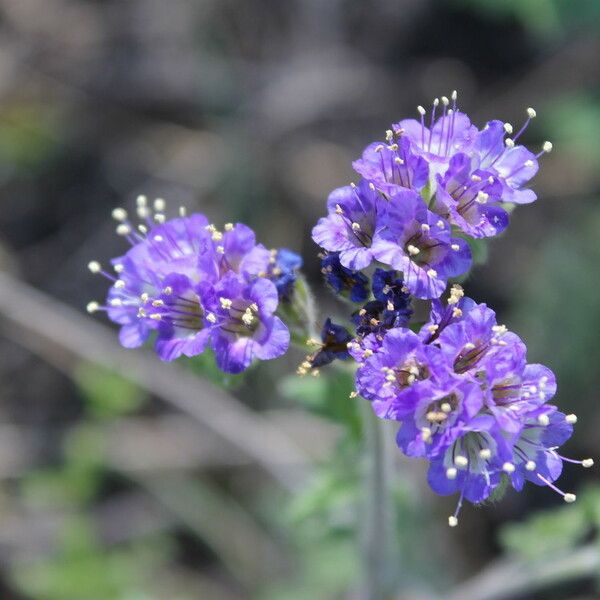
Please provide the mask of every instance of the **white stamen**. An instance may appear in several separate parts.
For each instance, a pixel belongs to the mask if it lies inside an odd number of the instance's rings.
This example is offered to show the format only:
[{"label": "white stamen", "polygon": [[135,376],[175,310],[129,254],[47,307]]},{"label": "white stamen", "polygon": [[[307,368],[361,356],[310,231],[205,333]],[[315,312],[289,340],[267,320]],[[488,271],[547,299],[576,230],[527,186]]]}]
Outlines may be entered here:
[{"label": "white stamen", "polygon": [[411,256],[414,256],[419,254],[420,252],[420,250],[415,246],[410,244],[407,246],[407,250]]},{"label": "white stamen", "polygon": [[529,159],[526,162],[525,160],[524,166],[529,168],[534,166],[534,164],[533,160]]},{"label": "white stamen", "polygon": [[101,264],[97,261],[92,261],[88,263],[88,267],[89,271],[95,274],[101,271]]},{"label": "white stamen", "polygon": [[95,301],[92,301],[87,304],[86,308],[87,312],[91,314],[95,312],[99,309],[99,303]]},{"label": "white stamen", "polygon": [[226,223],[224,226],[225,231],[232,231],[234,228],[234,224],[232,223]]},{"label": "white stamen", "polygon": [[442,411],[443,412],[447,414],[451,412],[452,410],[451,404],[447,402],[443,403],[442,403],[441,407],[440,407]]},{"label": "white stamen", "polygon": [[549,153],[551,152],[553,148],[553,144],[549,141],[545,141],[543,145],[543,150],[545,153]]},{"label": "white stamen", "polygon": [[449,104],[449,100],[446,96],[442,96],[441,99],[442,103],[444,106],[448,106]]},{"label": "white stamen", "polygon": [[138,197],[136,199],[136,203],[137,207],[146,207],[147,205],[147,197],[144,195],[138,195]]},{"label": "white stamen", "polygon": [[485,459],[483,460],[488,460],[491,458],[492,454],[491,450],[488,448],[483,448],[485,449],[481,449],[479,453],[480,458]]},{"label": "white stamen", "polygon": [[430,226],[428,224],[424,223],[420,225],[422,226],[421,227],[422,231],[427,232],[430,230]]},{"label": "white stamen", "polygon": [[508,462],[505,462],[502,467],[503,471],[504,471],[509,474],[513,473],[515,471],[515,467],[512,463]]},{"label": "white stamen", "polygon": [[530,107],[526,109],[527,115],[530,119],[531,119],[535,118],[537,115],[536,111],[532,108]]},{"label": "white stamen", "polygon": [[359,223],[355,222],[353,222],[351,226],[353,231],[360,231],[361,228]]},{"label": "white stamen", "polygon": [[451,467],[446,470],[446,475],[447,479],[452,480],[456,479],[458,472],[456,468],[455,467]]},{"label": "white stamen", "polygon": [[127,219],[127,213],[125,209],[119,207],[112,210],[112,218],[116,220],[117,221],[123,221]]},{"label": "white stamen", "polygon": [[454,463],[459,467],[466,467],[468,464],[468,458],[462,455],[457,455],[454,460]]},{"label": "white stamen", "polygon": [[426,113],[426,111],[423,106],[419,105],[418,107],[417,105],[417,110],[421,116],[424,116]]},{"label": "white stamen", "polygon": [[121,299],[119,298],[114,298],[110,300],[110,302],[111,306],[118,307],[122,306],[123,304]]},{"label": "white stamen", "polygon": [[545,427],[549,425],[550,421],[549,416],[546,414],[542,414],[540,415],[539,415],[537,420],[540,425]]},{"label": "white stamen", "polygon": [[510,123],[506,122],[503,127],[505,132],[509,135],[511,135],[513,132],[513,127]]},{"label": "white stamen", "polygon": [[217,320],[215,315],[214,314],[209,312],[208,314],[207,312],[206,318],[209,322],[214,324],[216,321]]},{"label": "white stamen", "polygon": [[171,286],[167,286],[162,290],[164,295],[171,295],[173,292],[173,290]]},{"label": "white stamen", "polygon": [[454,251],[458,251],[460,250],[460,246],[457,244],[451,244],[451,249]]},{"label": "white stamen", "polygon": [[526,470],[531,472],[535,471],[535,470],[537,466],[535,462],[531,460],[528,460],[525,466]]},{"label": "white stamen", "polygon": [[160,321],[162,318],[161,314],[157,313],[156,313],[149,315],[150,318],[157,321]]},{"label": "white stamen", "polygon": [[116,282],[115,280],[114,287],[117,289],[121,289],[125,288],[125,281],[121,280],[117,280]]},{"label": "white stamen", "polygon": [[166,219],[166,217],[164,214],[160,213],[156,213],[154,216],[154,219],[156,223],[161,224],[165,223]]},{"label": "white stamen", "polygon": [[429,269],[427,272],[427,274],[428,276],[433,278],[437,277],[438,274],[436,270],[434,269]]},{"label": "white stamen", "polygon": [[114,265],[113,268],[116,273],[120,273],[124,271],[124,265],[119,263],[118,263]]},{"label": "white stamen", "polygon": [[571,493],[566,493],[564,496],[564,501],[567,503],[572,503],[576,501],[576,495]]},{"label": "white stamen", "polygon": [[187,213],[187,208],[184,206],[180,206],[179,209],[179,213],[180,217],[186,217]]},{"label": "white stamen", "polygon": [[594,466],[594,460],[591,458],[587,458],[582,461],[582,466],[585,468],[590,468]]},{"label": "white stamen", "polygon": [[438,220],[436,224],[439,229],[444,229],[445,225],[443,221],[442,220]]},{"label": "white stamen", "polygon": [[220,297],[219,300],[222,308],[227,310],[231,308],[232,307],[232,303],[231,299]]},{"label": "white stamen", "polygon": [[436,107],[439,105],[439,99],[437,98],[435,98],[433,102],[433,106]]},{"label": "white stamen", "polygon": [[121,236],[125,236],[130,234],[131,232],[131,228],[126,224],[122,223],[118,225],[116,229],[116,233]]},{"label": "white stamen", "polygon": [[159,235],[155,235],[153,239],[155,239],[153,240],[160,243],[164,240],[163,236]]},{"label": "white stamen", "polygon": [[480,190],[477,194],[476,201],[481,204],[485,204],[489,198],[489,194],[486,193]]},{"label": "white stamen", "polygon": [[164,199],[160,198],[156,198],[154,201],[153,206],[154,206],[154,210],[163,213],[166,207],[166,203]]},{"label": "white stamen", "polygon": [[574,424],[577,423],[578,418],[577,417],[575,414],[570,414],[565,416],[565,421],[570,424]]},{"label": "white stamen", "polygon": [[141,207],[137,207],[136,211],[138,218],[143,219],[147,219],[150,215],[150,210],[148,207],[144,206],[139,206]]},{"label": "white stamen", "polygon": [[505,141],[505,145],[509,148],[513,148],[515,145],[515,143],[513,139],[511,138],[506,138]]},{"label": "white stamen", "polygon": [[451,98],[453,101],[457,99],[457,91],[455,90],[454,89],[451,95]]}]

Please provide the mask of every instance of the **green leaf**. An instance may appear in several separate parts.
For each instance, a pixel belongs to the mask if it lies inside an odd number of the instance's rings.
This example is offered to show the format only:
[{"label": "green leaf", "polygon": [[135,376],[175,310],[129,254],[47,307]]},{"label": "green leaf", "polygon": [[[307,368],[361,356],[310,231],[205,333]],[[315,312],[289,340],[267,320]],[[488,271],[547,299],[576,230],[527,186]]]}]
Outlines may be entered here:
[{"label": "green leaf", "polygon": [[76,370],[74,379],[85,402],[86,408],[91,416],[98,419],[109,419],[129,414],[138,409],[146,398],[145,394],[132,382],[115,373],[92,364],[87,363],[82,365]]},{"label": "green leaf", "polygon": [[589,523],[584,512],[577,503],[557,509],[537,513],[524,523],[507,525],[500,531],[500,541],[505,550],[520,557],[531,560],[572,548],[583,538],[589,529]]}]

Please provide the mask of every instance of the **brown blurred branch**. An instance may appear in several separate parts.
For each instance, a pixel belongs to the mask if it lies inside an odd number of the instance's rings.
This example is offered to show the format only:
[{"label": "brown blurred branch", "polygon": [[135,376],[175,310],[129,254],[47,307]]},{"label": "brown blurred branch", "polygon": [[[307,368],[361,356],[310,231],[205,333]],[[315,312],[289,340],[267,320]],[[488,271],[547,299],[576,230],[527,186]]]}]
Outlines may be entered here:
[{"label": "brown blurred branch", "polygon": [[600,554],[597,543],[593,543],[563,555],[550,557],[535,563],[518,560],[506,560],[494,564],[472,579],[458,587],[449,598],[449,600],[508,600],[519,597],[542,597],[543,589],[551,589],[553,585],[572,580],[595,577],[600,569]]},{"label": "brown blurred branch", "polygon": [[258,464],[287,490],[295,491],[301,487],[308,477],[309,459],[292,440],[266,419],[248,408],[224,391],[173,364],[164,364],[144,351],[130,352],[119,347],[113,333],[107,328],[6,273],[0,271],[0,319],[4,333],[12,340],[39,355],[62,371],[70,375],[81,361],[92,362],[117,373],[164,400],[215,433],[225,441],[245,454]]}]

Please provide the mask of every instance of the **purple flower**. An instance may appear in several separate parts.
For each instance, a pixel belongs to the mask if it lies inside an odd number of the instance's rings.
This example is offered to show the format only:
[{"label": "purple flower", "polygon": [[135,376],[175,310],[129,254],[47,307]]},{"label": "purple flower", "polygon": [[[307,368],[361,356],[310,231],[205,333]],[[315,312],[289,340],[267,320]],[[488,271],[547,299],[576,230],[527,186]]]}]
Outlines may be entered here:
[{"label": "purple flower", "polygon": [[423,344],[417,335],[408,329],[397,328],[388,331],[377,351],[367,351],[367,356],[358,369],[356,375],[356,390],[362,396],[371,401],[375,414],[381,418],[400,420],[411,413],[415,405],[415,394],[428,394],[430,387],[426,382],[433,377],[443,381],[449,374],[443,353],[437,347]]},{"label": "purple flower", "polygon": [[137,347],[144,343],[152,333],[156,334],[156,352],[161,359],[169,361],[184,355],[190,357],[200,354],[209,345],[213,348],[220,368],[227,372],[237,373],[247,368],[254,358],[265,360],[279,356],[286,351],[289,343],[289,330],[275,314],[278,304],[278,293],[290,293],[301,259],[290,251],[270,251],[256,242],[254,231],[242,224],[226,224],[222,232],[210,224],[204,215],[185,216],[167,221],[163,213],[164,203],[161,199],[154,202],[155,213],[151,212],[145,197],[138,200],[138,216],[146,223],[134,228],[124,209],[114,209],[113,216],[120,222],[116,231],[128,240],[132,246],[125,255],[112,261],[117,277],[103,270],[94,260],[89,265],[91,272],[100,272],[113,283],[108,295],[106,307],[93,302],[88,305],[88,311],[106,310],[110,319],[121,325],[120,340],[125,347]]},{"label": "purple flower", "polygon": [[294,287],[297,277],[298,271],[302,266],[302,258],[296,253],[288,249],[284,248],[270,252],[275,261],[271,260],[269,269],[266,276],[276,285],[280,300],[290,301],[293,294]]},{"label": "purple flower", "polygon": [[350,358],[348,346],[352,340],[352,336],[344,326],[333,323],[331,319],[327,318],[322,328],[321,335],[321,342],[314,342],[318,347],[317,351],[307,357],[300,367],[298,372],[303,375],[307,373],[309,369],[316,369],[331,363],[335,360],[346,360]]},{"label": "purple flower", "polygon": [[475,382],[446,374],[440,379],[430,378],[421,390],[410,389],[406,395],[413,396],[412,403],[414,408],[410,415],[403,420],[396,439],[399,447],[409,456],[434,458],[440,455],[462,435],[464,426],[471,422],[483,407],[483,399],[479,387]]},{"label": "purple flower", "polygon": [[456,105],[456,95],[455,91],[452,95],[453,108],[448,108],[450,103],[447,98],[442,97],[441,115],[436,121],[436,113],[439,109],[439,99],[434,101],[429,122],[429,128],[426,124],[426,112],[424,108],[419,106],[420,121],[412,119],[405,119],[392,126],[392,130],[394,138],[406,137],[410,140],[412,148],[429,162],[433,173],[440,172],[449,161],[451,156],[458,152],[466,152],[470,150],[473,144],[477,131],[476,127],[472,125],[467,115],[458,111]]},{"label": "purple flower", "polygon": [[386,201],[364,179],[358,186],[352,185],[339,188],[335,190],[330,194],[327,205],[329,213],[327,217],[320,219],[312,231],[313,240],[324,249],[330,252],[338,252],[340,263],[345,267],[354,271],[361,270],[367,267],[376,258],[374,253],[379,225],[380,216],[386,210]]},{"label": "purple flower", "polygon": [[447,279],[465,273],[471,266],[471,254],[467,244],[463,239],[451,237],[451,229],[447,222],[439,216],[428,210],[421,198],[415,192],[405,192],[391,197],[387,210],[381,220],[381,227],[376,246],[376,256],[379,261],[386,264],[403,273],[405,285],[415,297],[424,299],[440,297],[446,287]]},{"label": "purple flower", "polygon": [[338,253],[328,253],[321,259],[321,271],[326,281],[333,291],[341,296],[349,299],[353,302],[364,302],[367,298],[369,294],[368,286],[369,284],[369,279],[361,273],[344,267],[340,262]]},{"label": "purple flower", "polygon": [[399,187],[419,191],[425,186],[428,180],[429,172],[427,161],[411,151],[411,144],[409,139],[405,137],[393,143],[385,144],[381,142],[372,143],[364,150],[362,158],[353,162],[353,169],[384,194],[393,194]]},{"label": "purple flower", "polygon": [[514,138],[505,138],[507,133],[512,133],[512,125],[496,120],[488,122],[484,128],[477,133],[473,146],[473,156],[477,162],[478,168],[487,172],[496,177],[502,186],[501,196],[503,201],[518,204],[532,203],[536,198],[536,194],[531,190],[522,188],[539,171],[538,159],[543,153],[552,151],[552,144],[545,142],[542,151],[537,156],[521,145],[514,145],[516,141],[526,129],[530,121],[535,115],[534,109],[527,109],[528,119]]},{"label": "purple flower", "polygon": [[431,460],[428,475],[428,481],[432,489],[440,495],[460,494],[457,510],[449,521],[450,525],[454,525],[463,500],[479,503],[487,499],[500,483],[503,472],[502,465],[511,459],[511,449],[493,417],[482,413],[467,422],[458,426],[453,442],[446,447],[444,452]]},{"label": "purple flower", "polygon": [[267,360],[277,358],[287,351],[290,339],[289,330],[281,320],[274,315],[278,305],[278,296],[277,289],[273,282],[260,278],[250,283],[246,282],[235,273],[231,272],[223,276],[217,284],[204,291],[207,313],[205,318],[211,324],[210,331],[212,345],[219,368],[227,373],[239,373],[246,369],[254,359]]},{"label": "purple flower", "polygon": [[503,231],[508,225],[508,213],[501,207],[500,202],[503,189],[500,180],[490,172],[483,171],[472,166],[473,159],[462,153],[453,156],[444,175],[436,175],[437,184],[435,198],[434,211],[443,216],[467,235],[477,238],[494,236]]},{"label": "purple flower", "polygon": [[173,273],[162,279],[162,292],[154,298],[148,298],[139,310],[140,320],[158,321],[158,331],[155,345],[157,354],[162,360],[171,361],[182,355],[192,357],[202,353],[208,343],[210,334],[209,325],[205,318],[205,311],[199,293],[201,286],[197,286],[185,275]]}]

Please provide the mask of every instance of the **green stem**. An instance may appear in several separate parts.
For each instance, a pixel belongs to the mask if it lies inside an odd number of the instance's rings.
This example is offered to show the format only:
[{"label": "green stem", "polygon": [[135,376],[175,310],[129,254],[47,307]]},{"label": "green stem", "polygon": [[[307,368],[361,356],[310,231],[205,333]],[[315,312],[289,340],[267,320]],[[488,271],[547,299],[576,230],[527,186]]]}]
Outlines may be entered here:
[{"label": "green stem", "polygon": [[360,524],[364,583],[360,597],[366,600],[387,600],[393,596],[399,566],[394,515],[391,493],[391,478],[394,444],[393,439],[387,434],[391,431],[385,427],[386,423],[375,416],[368,402],[363,401],[365,444],[363,510]]}]

